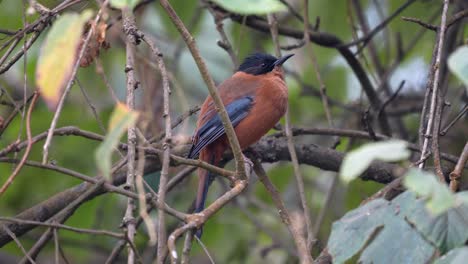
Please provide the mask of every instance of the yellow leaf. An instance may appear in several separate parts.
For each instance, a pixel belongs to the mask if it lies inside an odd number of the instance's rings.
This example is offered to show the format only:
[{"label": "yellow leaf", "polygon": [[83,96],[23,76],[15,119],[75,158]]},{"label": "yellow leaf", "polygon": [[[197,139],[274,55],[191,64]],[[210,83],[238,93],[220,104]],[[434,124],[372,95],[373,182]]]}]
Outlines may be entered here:
[{"label": "yellow leaf", "polygon": [[80,14],[72,13],[65,14],[61,16],[56,20],[48,34],[42,46],[36,70],[36,83],[42,96],[51,110],[55,110],[62,94],[65,86],[71,77],[73,66],[76,61],[78,54],[78,47],[82,37],[83,27],[86,22],[92,15],[92,11],[86,10]]},{"label": "yellow leaf", "polygon": [[100,145],[96,151],[95,156],[96,161],[98,167],[103,174],[107,179],[110,179],[110,175],[112,160],[112,153],[114,149],[118,146],[120,139],[128,127],[132,126],[136,123],[138,116],[138,112],[130,110],[126,104],[118,103],[115,108],[110,118],[109,123],[109,129],[107,134],[104,140]]}]

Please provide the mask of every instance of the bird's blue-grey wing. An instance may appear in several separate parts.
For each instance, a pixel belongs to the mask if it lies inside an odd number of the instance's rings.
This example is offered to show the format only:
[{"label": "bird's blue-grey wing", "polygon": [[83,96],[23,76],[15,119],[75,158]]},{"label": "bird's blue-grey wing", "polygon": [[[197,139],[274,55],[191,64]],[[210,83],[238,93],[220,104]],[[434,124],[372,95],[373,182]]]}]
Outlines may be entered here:
[{"label": "bird's blue-grey wing", "polygon": [[[188,155],[188,158],[196,158],[199,154],[202,149],[213,142],[220,137],[225,134],[225,130],[220,117],[218,113],[210,118],[203,126],[199,128],[193,138],[193,144],[191,149]],[[250,110],[253,105],[254,96],[246,96],[233,101],[225,107],[233,127],[237,126],[248,114]]]}]

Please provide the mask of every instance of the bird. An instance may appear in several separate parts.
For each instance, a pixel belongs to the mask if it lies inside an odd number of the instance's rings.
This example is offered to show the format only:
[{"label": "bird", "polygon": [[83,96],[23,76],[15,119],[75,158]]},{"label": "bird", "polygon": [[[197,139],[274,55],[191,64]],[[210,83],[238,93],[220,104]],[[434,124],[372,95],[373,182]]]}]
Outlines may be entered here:
[{"label": "bird", "polygon": [[[220,97],[225,107],[234,129],[241,148],[243,150],[255,143],[272,128],[276,125],[286,112],[288,100],[288,89],[284,79],[282,65],[295,54],[284,55],[281,59],[265,53],[255,53],[246,57],[232,76],[220,84],[217,88]],[[215,109],[215,105],[212,98],[208,96],[201,107],[195,132],[192,138],[192,145],[187,157],[193,159],[198,158],[218,167],[224,153],[230,146],[220,117]],[[204,169],[198,168],[198,189],[195,204],[194,213],[198,213],[204,210],[209,187],[216,176]],[[201,227],[196,236],[201,237]]]}]

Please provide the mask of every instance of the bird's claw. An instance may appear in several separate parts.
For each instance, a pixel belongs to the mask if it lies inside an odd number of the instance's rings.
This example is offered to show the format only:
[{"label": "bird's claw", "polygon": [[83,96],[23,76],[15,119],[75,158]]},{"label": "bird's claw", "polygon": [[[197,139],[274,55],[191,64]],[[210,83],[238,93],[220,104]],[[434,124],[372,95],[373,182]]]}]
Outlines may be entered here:
[{"label": "bird's claw", "polygon": [[247,176],[251,175],[253,168],[254,165],[252,161],[244,155],[242,155],[244,162],[245,171],[246,175]]}]

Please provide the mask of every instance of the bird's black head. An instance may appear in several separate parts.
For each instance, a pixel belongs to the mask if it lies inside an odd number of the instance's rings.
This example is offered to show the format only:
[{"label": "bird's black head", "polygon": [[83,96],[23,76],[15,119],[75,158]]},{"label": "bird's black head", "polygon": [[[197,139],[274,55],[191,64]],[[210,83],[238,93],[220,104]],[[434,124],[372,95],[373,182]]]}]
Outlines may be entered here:
[{"label": "bird's black head", "polygon": [[275,57],[268,54],[258,53],[254,53],[244,59],[243,63],[239,66],[238,70],[249,74],[258,75],[264,74],[272,71],[275,66],[280,66],[288,59],[294,55],[292,54],[284,56],[279,59]]}]

